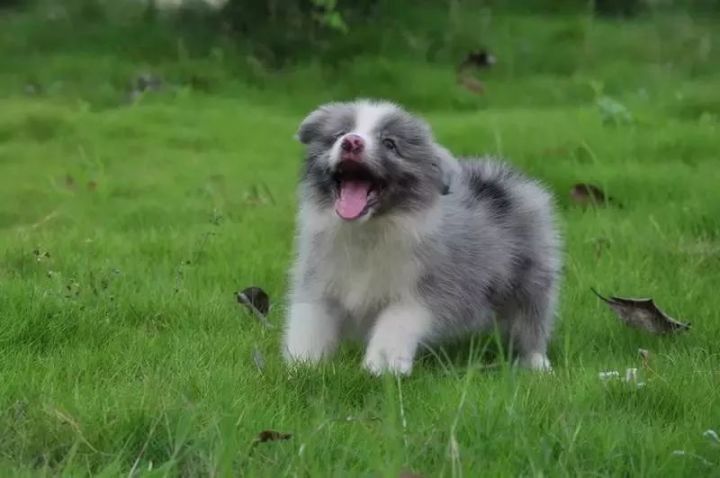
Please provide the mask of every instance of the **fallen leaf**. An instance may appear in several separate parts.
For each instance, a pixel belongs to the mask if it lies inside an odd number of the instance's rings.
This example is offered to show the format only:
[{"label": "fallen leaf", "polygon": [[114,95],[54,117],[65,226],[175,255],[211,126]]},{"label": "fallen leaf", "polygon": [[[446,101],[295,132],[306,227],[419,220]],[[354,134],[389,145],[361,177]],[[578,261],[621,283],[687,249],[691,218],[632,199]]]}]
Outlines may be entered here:
[{"label": "fallen leaf", "polygon": [[270,308],[270,302],[268,294],[260,287],[252,286],[236,293],[236,298],[239,303],[247,307],[264,326],[271,327],[271,326],[266,317]]},{"label": "fallen leaf", "polygon": [[482,94],[486,91],[483,83],[468,72],[469,69],[486,69],[491,67],[496,61],[495,57],[483,49],[470,51],[456,69],[456,77],[458,85],[475,94]]},{"label": "fallen leaf", "polygon": [[264,316],[269,312],[270,305],[269,302],[269,296],[261,287],[251,286],[237,293],[237,298],[239,302],[255,310],[252,310]]},{"label": "fallen leaf", "polygon": [[606,195],[599,187],[592,184],[584,183],[578,183],[571,188],[570,195],[573,202],[579,205],[584,206],[606,205],[610,204],[622,207],[622,205],[615,199]]},{"label": "fallen leaf", "polygon": [[479,94],[483,94],[485,90],[483,83],[477,79],[471,76],[464,75],[460,75],[457,80],[459,85],[463,86],[467,90],[473,93]]},{"label": "fallen leaf", "polygon": [[93,180],[90,180],[87,184],[87,189],[92,192],[96,191],[97,189],[97,182]]},{"label": "fallen leaf", "polygon": [[262,430],[258,435],[254,441],[256,443],[263,443],[272,441],[276,441],[289,440],[293,434],[280,432],[272,430]]},{"label": "fallen leaf", "polygon": [[642,329],[655,334],[666,334],[685,330],[689,329],[691,324],[680,322],[670,317],[658,308],[651,298],[636,299],[613,297],[606,298],[601,295],[593,288],[591,288],[592,292],[608,305],[618,316],[623,322],[630,326]]}]

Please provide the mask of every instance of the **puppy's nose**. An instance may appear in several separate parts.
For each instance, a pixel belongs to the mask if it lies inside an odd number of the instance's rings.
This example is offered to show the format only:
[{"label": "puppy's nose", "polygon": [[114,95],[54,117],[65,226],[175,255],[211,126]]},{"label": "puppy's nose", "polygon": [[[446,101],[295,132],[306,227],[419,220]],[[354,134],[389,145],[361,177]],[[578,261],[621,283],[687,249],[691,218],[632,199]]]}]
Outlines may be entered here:
[{"label": "puppy's nose", "polygon": [[350,153],[356,155],[360,153],[364,150],[364,140],[359,135],[355,134],[348,134],[342,139],[341,146],[342,150],[346,153]]}]

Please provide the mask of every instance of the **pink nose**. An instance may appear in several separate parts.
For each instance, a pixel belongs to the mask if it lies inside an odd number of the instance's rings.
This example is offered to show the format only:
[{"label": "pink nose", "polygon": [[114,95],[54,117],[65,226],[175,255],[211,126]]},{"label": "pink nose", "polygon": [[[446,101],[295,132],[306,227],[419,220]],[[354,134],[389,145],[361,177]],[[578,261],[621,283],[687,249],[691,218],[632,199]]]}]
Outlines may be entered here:
[{"label": "pink nose", "polygon": [[341,147],[344,153],[357,154],[361,153],[364,149],[364,140],[359,135],[355,134],[348,134],[342,139]]}]

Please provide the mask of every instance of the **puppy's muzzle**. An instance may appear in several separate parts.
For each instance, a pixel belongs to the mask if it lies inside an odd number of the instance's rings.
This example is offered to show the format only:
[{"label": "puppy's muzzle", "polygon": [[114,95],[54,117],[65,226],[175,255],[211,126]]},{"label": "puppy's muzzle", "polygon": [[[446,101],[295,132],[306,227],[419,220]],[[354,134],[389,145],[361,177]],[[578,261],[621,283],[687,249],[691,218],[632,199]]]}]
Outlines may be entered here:
[{"label": "puppy's muzzle", "polygon": [[356,134],[348,134],[342,139],[341,146],[341,161],[363,161],[363,153],[365,149],[365,142],[363,138]]}]

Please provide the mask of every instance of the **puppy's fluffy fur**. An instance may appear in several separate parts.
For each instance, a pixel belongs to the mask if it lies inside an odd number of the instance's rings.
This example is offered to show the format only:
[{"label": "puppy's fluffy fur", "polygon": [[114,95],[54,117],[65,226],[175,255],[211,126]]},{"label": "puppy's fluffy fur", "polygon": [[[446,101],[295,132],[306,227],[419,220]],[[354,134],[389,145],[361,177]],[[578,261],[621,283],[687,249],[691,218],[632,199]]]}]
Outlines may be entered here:
[{"label": "puppy's fluffy fur", "polygon": [[555,311],[560,267],[560,241],[554,225],[551,195],[538,184],[504,164],[486,159],[457,160],[446,150],[435,143],[430,129],[423,121],[390,102],[361,101],[320,106],[301,123],[297,137],[307,148],[301,182],[296,261],[292,271],[290,301],[283,347],[287,361],[315,362],[330,355],[344,338],[360,338],[367,344],[363,366],[374,373],[410,374],[417,349],[478,331],[490,331],[497,325],[522,363],[534,369],[550,369],[546,351]]}]

